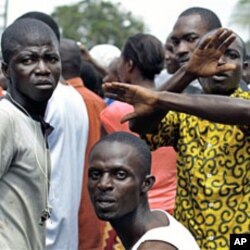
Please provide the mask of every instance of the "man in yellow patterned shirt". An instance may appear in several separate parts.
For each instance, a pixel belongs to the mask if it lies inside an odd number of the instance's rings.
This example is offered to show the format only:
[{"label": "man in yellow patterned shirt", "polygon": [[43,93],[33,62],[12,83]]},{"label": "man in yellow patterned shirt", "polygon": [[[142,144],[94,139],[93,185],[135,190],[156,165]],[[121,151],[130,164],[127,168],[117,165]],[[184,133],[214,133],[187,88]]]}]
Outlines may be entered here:
[{"label": "man in yellow patterned shirt", "polygon": [[[242,91],[239,87],[240,80],[244,63],[245,51],[245,45],[237,35],[235,40],[223,47],[216,65],[208,62],[206,66],[211,66],[214,71],[215,75],[208,78],[200,78],[200,82],[206,95],[186,95],[167,92],[156,92],[125,84],[105,84],[104,89],[111,93],[111,97],[134,104],[135,112],[129,115],[124,119],[140,118],[142,121],[144,116],[157,111],[157,109],[170,110],[159,124],[158,129],[142,136],[153,149],[168,145],[174,145],[178,154],[178,182],[175,213],[175,217],[193,233],[201,249],[214,249],[218,250],[229,249],[229,239],[231,233],[245,233],[250,231],[250,135],[249,131],[250,121],[250,107],[249,102],[240,99],[250,99],[250,93]],[[207,38],[200,48],[199,54],[204,49],[203,59],[210,59],[212,45],[215,49],[222,48],[217,40],[225,38],[223,33],[217,33],[216,39]],[[195,64],[199,70],[191,73],[202,73],[202,60],[195,62],[193,55],[188,65]],[[218,72],[218,69],[230,65],[234,65],[234,71]],[[239,125],[225,125],[221,123],[233,124]],[[240,98],[236,100],[228,96]]]}]

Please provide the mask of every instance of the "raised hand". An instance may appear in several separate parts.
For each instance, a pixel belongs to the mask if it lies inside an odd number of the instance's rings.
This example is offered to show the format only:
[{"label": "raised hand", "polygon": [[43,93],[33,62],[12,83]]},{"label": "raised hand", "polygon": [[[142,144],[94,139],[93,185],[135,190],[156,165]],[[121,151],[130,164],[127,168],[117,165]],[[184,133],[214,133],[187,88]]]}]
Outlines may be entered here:
[{"label": "raised hand", "polygon": [[235,39],[236,37],[233,31],[222,28],[217,30],[214,34],[209,35],[206,39],[202,41],[194,51],[188,63],[186,68],[187,72],[191,73],[198,77],[208,77],[218,73],[232,70],[236,69],[234,64],[227,64],[219,65],[218,62],[221,56],[224,54],[226,50]]},{"label": "raised hand", "polygon": [[153,91],[146,88],[135,85],[128,84],[124,83],[113,82],[111,83],[107,83],[103,84],[103,88],[106,97],[110,98],[124,102],[126,102],[134,106],[134,112],[129,114],[128,114],[122,118],[121,122],[125,122],[134,118],[143,116],[148,115],[153,113],[155,109],[155,105],[157,101],[157,97],[159,92]]}]

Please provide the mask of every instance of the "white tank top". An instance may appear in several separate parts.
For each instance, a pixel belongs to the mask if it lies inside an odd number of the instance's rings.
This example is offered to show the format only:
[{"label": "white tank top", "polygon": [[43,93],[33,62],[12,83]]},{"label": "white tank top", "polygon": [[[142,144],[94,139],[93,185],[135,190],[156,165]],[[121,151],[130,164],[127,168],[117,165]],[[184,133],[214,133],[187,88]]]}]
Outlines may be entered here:
[{"label": "white tank top", "polygon": [[136,243],[132,248],[131,250],[137,250],[138,248],[143,242],[148,241],[160,241],[168,243],[174,246],[179,250],[200,250],[200,249],[191,233],[179,222],[172,216],[166,212],[162,210],[156,210],[162,212],[166,215],[169,220],[169,225],[167,226],[154,228],[145,233]]}]

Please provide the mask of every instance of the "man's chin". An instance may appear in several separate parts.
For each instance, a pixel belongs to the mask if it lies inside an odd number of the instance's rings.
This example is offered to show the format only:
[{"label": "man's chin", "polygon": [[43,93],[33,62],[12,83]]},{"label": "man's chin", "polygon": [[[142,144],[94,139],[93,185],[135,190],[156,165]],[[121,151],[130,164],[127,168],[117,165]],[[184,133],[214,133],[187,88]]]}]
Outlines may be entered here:
[{"label": "man's chin", "polygon": [[98,218],[103,221],[111,221],[116,219],[113,215],[109,214],[105,214],[101,213],[103,214],[97,214]]}]

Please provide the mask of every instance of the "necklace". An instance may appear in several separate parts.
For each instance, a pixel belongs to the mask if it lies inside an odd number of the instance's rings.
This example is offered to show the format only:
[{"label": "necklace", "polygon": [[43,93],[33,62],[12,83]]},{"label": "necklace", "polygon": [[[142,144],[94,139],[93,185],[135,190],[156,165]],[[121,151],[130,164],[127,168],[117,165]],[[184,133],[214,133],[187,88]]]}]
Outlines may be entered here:
[{"label": "necklace", "polygon": [[[43,141],[44,146],[43,146],[45,153],[45,158],[44,171],[43,169],[38,158],[36,142],[37,142],[37,138],[38,136],[37,131],[37,127],[35,123],[34,124],[34,134],[35,134],[33,143],[34,147],[35,158],[38,166],[45,179],[45,192],[44,192],[46,196],[45,199],[46,200],[45,205],[45,209],[42,210],[39,222],[39,225],[43,226],[46,221],[50,218],[52,210],[52,206],[49,203],[49,188],[50,182],[48,176],[48,171],[47,152],[46,143],[47,142]],[[33,119],[26,109],[24,107],[14,100],[10,93],[7,93],[7,94],[11,101],[12,102],[26,114],[29,118],[33,120]]]}]

